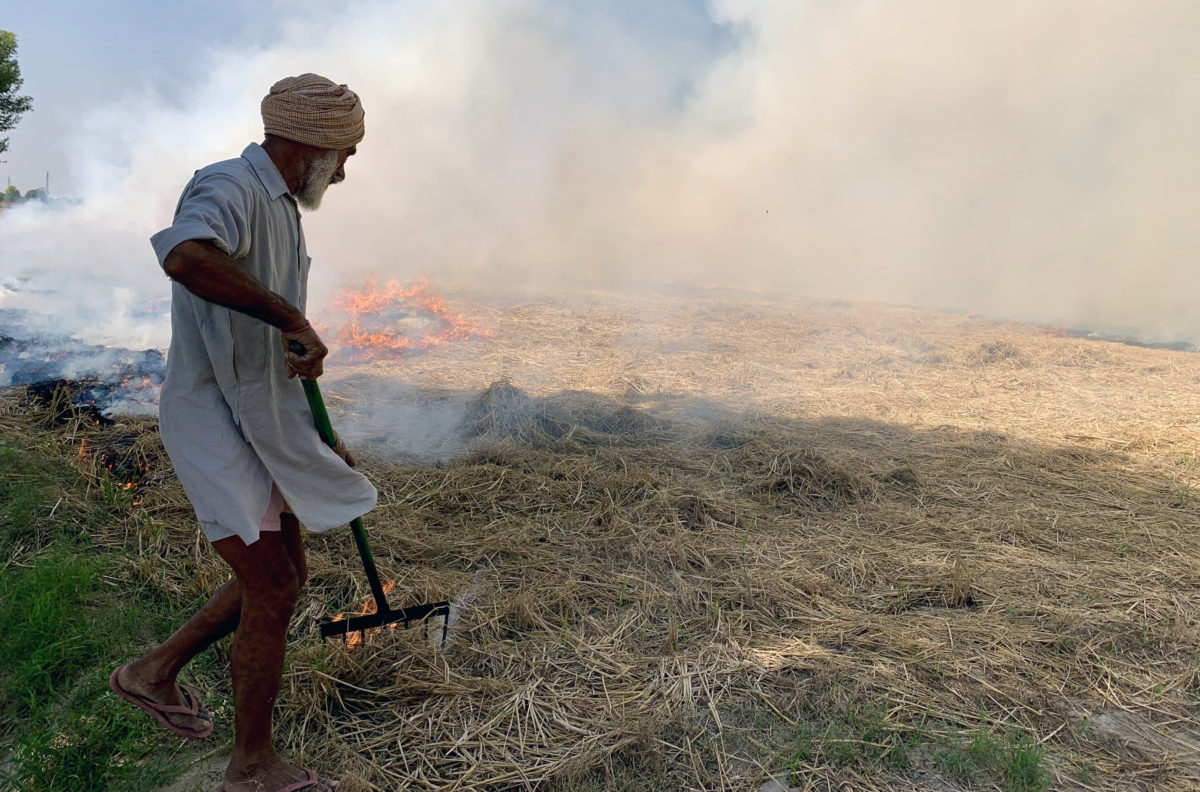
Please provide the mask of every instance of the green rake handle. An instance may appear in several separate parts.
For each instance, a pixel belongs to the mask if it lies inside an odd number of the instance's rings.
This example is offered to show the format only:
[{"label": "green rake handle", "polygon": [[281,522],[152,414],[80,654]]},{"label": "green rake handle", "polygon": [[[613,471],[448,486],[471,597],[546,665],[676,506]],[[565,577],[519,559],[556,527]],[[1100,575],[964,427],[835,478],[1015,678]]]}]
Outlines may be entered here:
[{"label": "green rake handle", "polygon": [[[369,585],[376,604],[377,613],[381,614],[390,611],[383,588],[380,581],[361,517],[355,517],[350,524],[355,542],[363,562]],[[336,444],[335,434],[319,388],[315,380],[302,380],[302,386],[320,438],[331,448]],[[297,354],[302,355],[304,351],[302,346]]]},{"label": "green rake handle", "polygon": [[[342,636],[344,640],[349,633],[373,629],[402,622],[406,628],[414,621],[425,621],[438,615],[443,618],[441,645],[444,650],[447,641],[450,616],[450,604],[448,600],[392,610],[387,602],[385,593],[381,584],[361,518],[355,518],[350,524],[352,531],[376,605],[375,613],[349,617],[336,621],[322,623],[320,629],[322,637]],[[335,435],[317,382],[301,379],[302,386],[320,438],[332,448],[336,445]],[[304,346],[295,341],[289,341],[289,349],[295,354],[303,356],[305,352]]]}]

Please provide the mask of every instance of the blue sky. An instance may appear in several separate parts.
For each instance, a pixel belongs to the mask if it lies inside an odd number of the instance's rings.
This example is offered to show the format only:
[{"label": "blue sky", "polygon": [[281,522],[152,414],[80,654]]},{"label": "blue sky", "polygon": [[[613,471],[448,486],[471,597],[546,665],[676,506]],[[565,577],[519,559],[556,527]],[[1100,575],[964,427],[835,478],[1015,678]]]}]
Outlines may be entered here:
[{"label": "blue sky", "polygon": [[166,95],[195,77],[202,61],[195,56],[210,47],[265,39],[272,30],[265,17],[255,15],[258,5],[230,0],[185,0],[181,2],[127,2],[99,3],[82,0],[11,4],[0,20],[0,26],[18,34],[18,58],[25,83],[22,92],[34,97],[34,108],[9,135],[8,163],[0,166],[0,174],[23,189],[41,185],[46,170],[63,175],[73,123],[79,114],[122,94],[147,86]]},{"label": "blue sky", "polygon": [[[202,78],[211,51],[233,47],[269,48],[280,35],[280,25],[287,19],[275,10],[285,7],[287,14],[303,14],[304,2],[276,3],[239,0],[129,0],[102,3],[92,0],[52,0],[8,5],[0,20],[0,28],[16,32],[25,93],[34,98],[34,108],[9,135],[10,142],[0,176],[24,190],[41,185],[50,170],[53,193],[69,194],[73,186],[68,149],[80,115],[128,95],[152,91],[168,104]],[[567,29],[580,47],[603,46],[603,40],[589,35],[601,20],[667,57],[706,60],[728,43],[722,29],[710,22],[703,0],[657,0],[652,4],[628,0],[608,0],[600,2],[563,2],[559,6],[568,11]]]}]

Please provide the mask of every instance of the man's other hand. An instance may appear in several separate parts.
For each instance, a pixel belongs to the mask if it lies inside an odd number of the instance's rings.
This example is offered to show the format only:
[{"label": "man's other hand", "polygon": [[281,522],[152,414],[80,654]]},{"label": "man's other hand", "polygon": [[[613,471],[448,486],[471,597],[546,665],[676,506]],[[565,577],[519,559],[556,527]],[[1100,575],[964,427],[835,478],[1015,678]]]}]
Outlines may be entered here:
[{"label": "man's other hand", "polygon": [[335,433],[335,445],[332,447],[334,452],[345,461],[348,466],[352,468],[356,467],[356,462],[353,456],[349,451],[342,439]]},{"label": "man's other hand", "polygon": [[[311,325],[307,325],[291,332],[283,331],[282,338],[286,361],[287,377],[291,378],[297,375],[306,380],[315,380],[323,374],[323,359],[329,352]],[[296,344],[303,348],[304,354],[298,354]]]}]

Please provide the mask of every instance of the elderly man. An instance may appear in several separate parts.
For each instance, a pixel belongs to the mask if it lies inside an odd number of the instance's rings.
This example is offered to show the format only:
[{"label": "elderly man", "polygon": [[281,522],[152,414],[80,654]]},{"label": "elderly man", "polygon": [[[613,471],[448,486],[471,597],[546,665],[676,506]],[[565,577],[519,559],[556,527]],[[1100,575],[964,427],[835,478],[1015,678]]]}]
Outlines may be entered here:
[{"label": "elderly man", "polygon": [[[175,682],[182,666],[215,641],[235,630],[230,661],[235,707],[235,744],[221,792],[318,792],[334,788],[311,771],[289,764],[274,750],[271,713],[281,680],[287,626],[307,573],[300,522],[311,532],[341,526],[372,509],[377,494],[340,443],[332,450],[320,442],[296,375],[308,379],[319,377],[327,350],[304,315],[309,264],[297,205],[315,211],[327,187],[345,179],[344,164],[364,135],[364,113],[356,93],[321,76],[307,74],[276,82],[262,102],[265,141],[247,146],[240,157],[200,169],[183,190],[172,225],[151,237],[159,262],[172,281],[172,340],[160,405],[160,434],[202,529],[234,574],[185,625],[149,654],[114,671],[109,684],[117,695],[139,707],[175,734],[201,740],[214,730],[211,718],[194,693]],[[293,340],[303,346],[303,356],[288,347]]]}]

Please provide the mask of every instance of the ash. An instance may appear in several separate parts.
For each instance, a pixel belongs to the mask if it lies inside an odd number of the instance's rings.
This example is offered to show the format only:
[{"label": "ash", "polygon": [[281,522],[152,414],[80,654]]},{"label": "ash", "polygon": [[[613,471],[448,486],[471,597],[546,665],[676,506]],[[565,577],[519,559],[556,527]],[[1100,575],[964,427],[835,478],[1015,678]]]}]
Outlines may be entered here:
[{"label": "ash", "polygon": [[155,415],[165,371],[165,352],[155,349],[136,350],[92,344],[47,329],[48,318],[24,311],[0,309],[0,386],[40,386],[65,385],[76,407],[86,409],[106,418],[116,415]]}]

